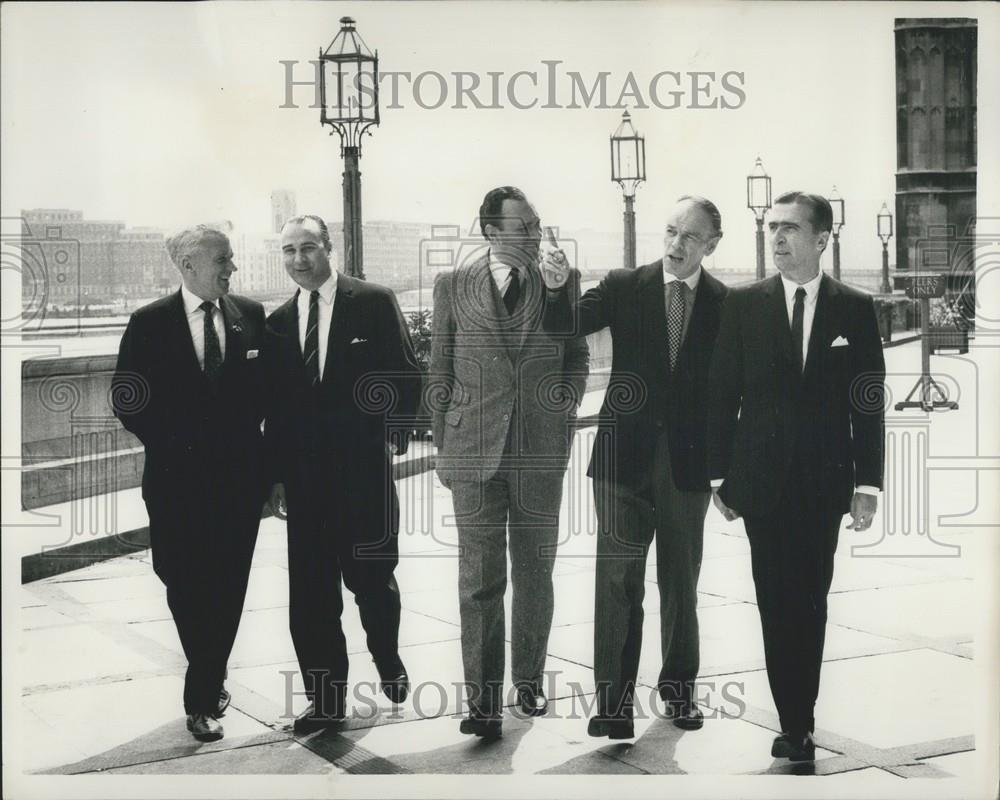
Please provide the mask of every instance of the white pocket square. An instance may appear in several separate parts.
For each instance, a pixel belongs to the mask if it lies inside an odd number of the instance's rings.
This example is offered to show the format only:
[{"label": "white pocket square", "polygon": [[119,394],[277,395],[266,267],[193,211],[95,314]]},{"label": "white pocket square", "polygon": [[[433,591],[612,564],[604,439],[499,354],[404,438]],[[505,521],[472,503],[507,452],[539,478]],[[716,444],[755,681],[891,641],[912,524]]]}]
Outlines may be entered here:
[{"label": "white pocket square", "polygon": [[246,359],[253,359],[257,358],[259,354],[259,350],[255,349],[246,351]]},{"label": "white pocket square", "polygon": [[835,347],[839,347],[848,346],[849,343],[847,339],[842,336],[838,336],[835,340],[833,340],[830,346],[831,348]]},{"label": "white pocket square", "polygon": [[354,338],[351,342],[351,344],[364,343],[368,341],[367,339],[363,338]]}]

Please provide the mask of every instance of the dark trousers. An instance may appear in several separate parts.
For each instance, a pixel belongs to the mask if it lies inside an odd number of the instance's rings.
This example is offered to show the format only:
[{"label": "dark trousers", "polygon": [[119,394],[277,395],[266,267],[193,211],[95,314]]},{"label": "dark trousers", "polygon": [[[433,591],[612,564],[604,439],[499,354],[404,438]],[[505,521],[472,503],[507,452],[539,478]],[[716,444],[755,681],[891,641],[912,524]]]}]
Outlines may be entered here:
[{"label": "dark trousers", "polygon": [[768,679],[783,731],[799,734],[814,730],[814,707],[818,693],[827,618],[827,597],[833,577],[834,560],[842,514],[824,509],[821,503],[792,485],[773,514],[744,519],[751,550],[752,571],[761,621]]},{"label": "dark trousers", "polygon": [[378,502],[367,503],[361,498],[310,492],[304,496],[300,487],[287,486],[289,595],[290,632],[308,697],[320,713],[337,714],[345,712],[348,669],[347,645],[341,622],[343,608],[342,583],[353,593],[366,634],[367,645],[382,679],[394,678],[402,666],[398,654],[398,635],[400,620],[400,594],[393,572],[398,562],[398,528],[399,510],[395,489],[390,480],[385,497]]},{"label": "dark trousers", "polygon": [[154,568],[166,588],[167,600],[187,662],[183,696],[185,712],[211,714],[217,709],[229,658],[241,618],[260,518],[260,505],[248,509],[246,500],[219,501],[211,507],[177,498],[163,501],[147,500]]},{"label": "dark trousers", "polygon": [[647,552],[655,537],[660,608],[662,665],[658,682],[662,694],[680,699],[690,688],[699,671],[699,639],[697,613],[697,584],[702,558],[704,522],[711,492],[677,490],[673,481],[666,433],[657,440],[652,473],[642,487],[627,487],[603,480],[594,481],[595,503],[599,525],[597,549],[595,603],[594,664],[598,714],[602,716],[630,715],[641,650]]},{"label": "dark trousers", "polygon": [[505,657],[505,620],[504,597],[507,585],[507,550],[509,545],[513,589],[511,639],[513,684],[533,684],[541,688],[548,640],[554,608],[552,575],[558,539],[558,520],[563,478],[563,471],[520,469],[512,456],[505,454],[496,474],[484,482],[456,481],[451,484],[459,545],[459,590],[462,654],[469,712],[487,717],[501,714]]}]

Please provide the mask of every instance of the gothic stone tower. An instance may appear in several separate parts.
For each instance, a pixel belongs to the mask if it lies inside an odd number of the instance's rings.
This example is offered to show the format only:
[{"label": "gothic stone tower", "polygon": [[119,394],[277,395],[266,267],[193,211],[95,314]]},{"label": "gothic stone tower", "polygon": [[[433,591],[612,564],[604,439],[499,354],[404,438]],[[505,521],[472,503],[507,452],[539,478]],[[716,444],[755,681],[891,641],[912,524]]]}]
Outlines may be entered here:
[{"label": "gothic stone tower", "polygon": [[897,269],[948,271],[948,293],[953,296],[966,292],[961,303],[974,302],[974,266],[970,239],[975,234],[977,141],[977,23],[975,19],[951,18],[895,19],[897,107],[896,257]]}]

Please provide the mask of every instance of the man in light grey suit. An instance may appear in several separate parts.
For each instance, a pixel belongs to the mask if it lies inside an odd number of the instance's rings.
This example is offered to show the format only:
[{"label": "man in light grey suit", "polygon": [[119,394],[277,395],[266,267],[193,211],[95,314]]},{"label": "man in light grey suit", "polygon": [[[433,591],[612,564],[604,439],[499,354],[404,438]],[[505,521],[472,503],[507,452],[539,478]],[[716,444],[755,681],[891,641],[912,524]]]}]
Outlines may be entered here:
[{"label": "man in light grey suit", "polygon": [[[548,705],[541,686],[553,608],[552,578],[563,479],[571,441],[571,422],[585,388],[588,354],[586,340],[554,337],[541,329],[546,291],[539,268],[541,232],[539,217],[523,193],[512,186],[490,190],[480,208],[480,229],[488,244],[481,255],[436,278],[430,379],[447,399],[432,409],[433,435],[438,448],[437,469],[442,482],[452,490],[460,547],[459,582],[462,647],[469,715],[461,724],[461,732],[493,739],[501,735],[505,636],[504,599],[507,581],[507,543],[510,530],[512,597],[512,676],[521,710],[530,716],[545,714]],[[569,290],[579,296],[578,278]]]}]

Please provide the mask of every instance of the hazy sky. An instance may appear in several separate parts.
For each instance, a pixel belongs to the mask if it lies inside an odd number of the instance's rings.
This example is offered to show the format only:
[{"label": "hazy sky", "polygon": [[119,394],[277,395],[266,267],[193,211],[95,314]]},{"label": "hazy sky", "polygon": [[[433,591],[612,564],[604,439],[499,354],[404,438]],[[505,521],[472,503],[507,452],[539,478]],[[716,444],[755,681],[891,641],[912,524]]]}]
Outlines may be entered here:
[{"label": "hazy sky", "polygon": [[[620,109],[514,109],[504,95],[502,109],[455,109],[455,71],[476,72],[488,87],[487,72],[503,72],[501,91],[520,69],[538,74],[539,89],[522,77],[515,89],[524,102],[546,100],[546,61],[559,60],[558,102],[570,103],[568,71],[580,72],[588,86],[606,71],[611,104],[631,71],[647,100],[650,79],[659,72],[715,71],[715,97],[722,72],[741,72],[745,101],[736,109],[633,109],[636,126],[646,138],[648,180],[637,193],[639,231],[657,232],[673,198],[683,193],[704,194],[720,205],[726,235],[716,255],[719,267],[753,264],[753,217],[745,207],[745,177],[760,153],[777,192],[798,187],[826,193],[836,184],[847,203],[847,224],[842,237],[844,266],[877,266],[881,248],[873,230],[879,206],[893,195],[895,160],[893,18],[908,14],[976,16],[977,5],[879,4],[482,3],[412,4],[214,2],[193,4],[4,4],[2,8],[3,172],[2,213],[8,217],[30,207],[76,207],[92,218],[122,219],[130,225],[169,227],[191,220],[229,218],[241,229],[265,231],[272,187],[295,190],[300,209],[340,218],[342,165],[337,140],[320,127],[308,86],[294,89],[299,109],[281,109],[285,94],[283,60],[301,59],[296,78],[312,77],[308,61],[335,36],[341,15],[353,15],[367,44],[379,50],[381,71],[440,72],[449,84],[448,102],[434,111],[417,106],[410,84],[400,83],[399,108],[389,108],[388,85],[383,83],[382,124],[362,145],[364,218],[470,225],[484,192],[494,185],[514,183],[529,193],[544,221],[564,228],[621,229],[622,193],[609,179],[609,135],[619,123]],[[439,83],[431,76],[421,84],[425,104],[437,101]],[[672,85],[661,83],[663,103]]]}]

